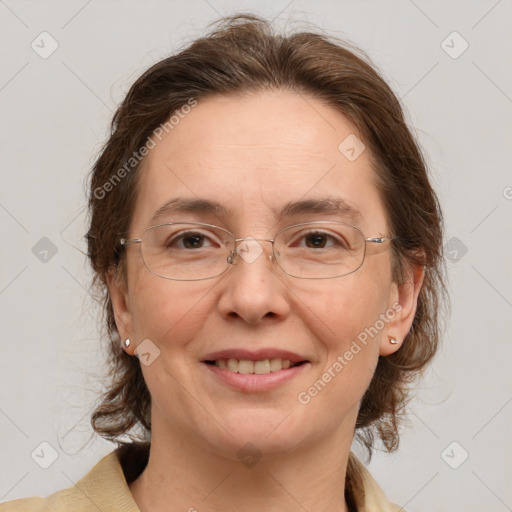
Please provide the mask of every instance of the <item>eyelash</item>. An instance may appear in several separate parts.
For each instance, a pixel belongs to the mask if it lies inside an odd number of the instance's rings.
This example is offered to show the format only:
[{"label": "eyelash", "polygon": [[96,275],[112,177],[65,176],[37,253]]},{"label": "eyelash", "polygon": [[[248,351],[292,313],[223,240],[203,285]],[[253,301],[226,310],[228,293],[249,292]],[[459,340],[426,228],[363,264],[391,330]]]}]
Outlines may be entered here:
[{"label": "eyelash", "polygon": [[[165,246],[169,248],[175,243],[183,242],[186,238],[201,237],[203,241],[205,240],[214,241],[212,236],[198,231],[188,231],[175,234],[166,241]],[[303,241],[310,236],[322,236],[332,241],[336,244],[347,246],[346,241],[324,231],[315,230],[302,233],[298,233],[297,237],[294,238],[293,243],[298,239],[299,241]],[[223,243],[219,241],[217,244],[219,246]],[[181,249],[185,249],[184,247],[180,247]]]}]

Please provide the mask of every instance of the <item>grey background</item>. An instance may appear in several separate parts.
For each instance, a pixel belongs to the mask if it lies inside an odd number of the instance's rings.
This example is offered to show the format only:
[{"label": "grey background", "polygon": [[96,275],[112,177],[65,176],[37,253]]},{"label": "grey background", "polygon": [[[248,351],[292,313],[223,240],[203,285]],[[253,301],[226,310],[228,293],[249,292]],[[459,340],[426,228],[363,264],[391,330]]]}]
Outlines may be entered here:
[{"label": "grey background", "polygon": [[[274,18],[278,26],[298,26],[309,21],[365,49],[403,101],[429,160],[445,211],[452,310],[441,352],[420,383],[398,454],[376,453],[369,468],[391,500],[412,511],[512,511],[511,430],[512,409],[510,321],[512,304],[510,215],[512,208],[511,141],[512,1],[283,1],[269,2],[209,0],[172,1],[0,1],[1,103],[2,113],[0,129],[2,186],[0,190],[1,255],[0,294],[1,319],[0,398],[0,502],[33,495],[45,495],[73,484],[114,446],[96,438],[79,451],[90,436],[89,413],[101,389],[104,357],[98,334],[98,309],[88,294],[90,275],[84,256],[82,236],[86,231],[84,180],[107,133],[112,112],[136,77],[149,65],[205,32],[206,24],[223,15],[246,10]],[[47,31],[59,46],[53,54],[44,59],[31,46],[48,53],[53,42],[42,31]],[[57,458],[46,470],[39,466],[52,461],[52,448]]]}]

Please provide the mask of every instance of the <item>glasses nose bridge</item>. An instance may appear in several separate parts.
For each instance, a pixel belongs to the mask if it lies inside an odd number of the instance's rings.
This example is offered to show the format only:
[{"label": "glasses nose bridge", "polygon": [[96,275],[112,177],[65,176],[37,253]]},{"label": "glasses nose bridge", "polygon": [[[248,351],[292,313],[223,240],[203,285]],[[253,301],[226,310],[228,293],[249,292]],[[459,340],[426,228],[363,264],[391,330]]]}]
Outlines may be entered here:
[{"label": "glasses nose bridge", "polygon": [[[269,238],[257,238],[250,236],[246,237],[240,238],[233,237],[234,244],[232,250],[229,255],[227,260],[229,264],[236,264],[239,256],[246,262],[252,263],[264,250],[258,242],[267,242],[271,243],[271,253],[269,257],[271,260],[275,259],[274,248],[275,239]],[[243,249],[241,247],[242,242],[253,242],[257,244],[259,248],[254,251],[254,245],[252,251],[250,245]],[[246,254],[252,252],[253,256]]]},{"label": "glasses nose bridge", "polygon": [[234,238],[235,244],[237,247],[241,242],[249,240],[258,242],[263,241],[269,242],[273,244],[274,246],[275,239],[265,238],[257,238],[250,236],[249,237],[239,238]]}]

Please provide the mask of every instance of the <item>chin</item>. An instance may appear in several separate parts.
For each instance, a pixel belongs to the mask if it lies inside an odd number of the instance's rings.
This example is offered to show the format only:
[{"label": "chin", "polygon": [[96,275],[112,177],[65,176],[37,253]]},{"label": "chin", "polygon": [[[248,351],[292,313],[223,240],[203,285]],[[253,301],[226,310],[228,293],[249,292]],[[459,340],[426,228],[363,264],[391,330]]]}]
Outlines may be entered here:
[{"label": "chin", "polygon": [[202,425],[203,434],[208,443],[224,453],[230,458],[235,457],[239,459],[241,453],[254,451],[263,455],[280,454],[297,448],[305,439],[316,435],[314,425],[310,425],[311,431],[311,436],[307,436],[308,424],[297,414],[300,410],[290,413],[293,409],[271,409],[265,408],[253,409],[248,407],[237,410],[231,410],[228,416],[218,420],[223,428],[219,428],[204,430],[204,425]]}]

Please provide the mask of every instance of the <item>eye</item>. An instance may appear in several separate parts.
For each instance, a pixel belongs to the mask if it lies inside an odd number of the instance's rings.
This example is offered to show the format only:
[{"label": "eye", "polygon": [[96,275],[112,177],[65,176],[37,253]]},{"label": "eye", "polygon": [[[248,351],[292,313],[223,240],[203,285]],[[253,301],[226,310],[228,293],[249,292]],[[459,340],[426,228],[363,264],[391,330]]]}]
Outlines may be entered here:
[{"label": "eye", "polygon": [[165,246],[168,248],[197,250],[206,247],[219,247],[219,244],[213,240],[213,236],[210,237],[203,233],[191,231],[181,232],[169,238],[166,242]]},{"label": "eye", "polygon": [[325,233],[310,233],[304,236],[303,238],[305,246],[309,248],[325,248],[330,241],[332,245],[332,241]]},{"label": "eye", "polygon": [[302,233],[297,237],[298,243],[293,245],[299,247],[304,247],[314,249],[324,249],[330,247],[337,246],[337,248],[348,248],[348,245],[344,238],[340,236],[320,231],[311,231],[313,232]]}]

